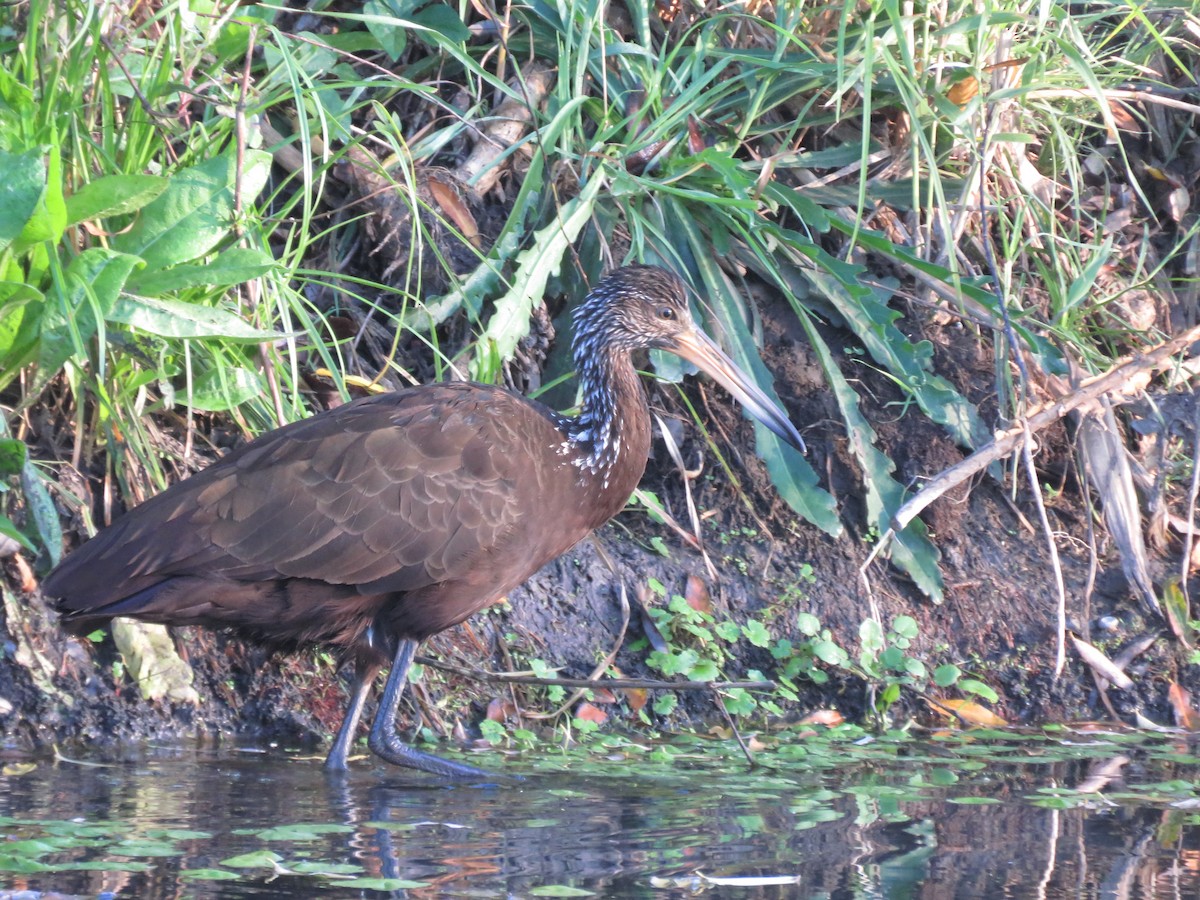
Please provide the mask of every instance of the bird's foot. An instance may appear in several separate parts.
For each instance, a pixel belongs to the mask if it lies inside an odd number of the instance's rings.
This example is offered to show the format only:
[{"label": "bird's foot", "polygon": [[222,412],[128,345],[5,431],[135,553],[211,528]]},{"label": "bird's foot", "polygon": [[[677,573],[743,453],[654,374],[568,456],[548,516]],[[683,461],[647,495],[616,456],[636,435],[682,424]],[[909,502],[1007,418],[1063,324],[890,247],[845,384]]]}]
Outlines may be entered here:
[{"label": "bird's foot", "polygon": [[368,745],[372,752],[384,760],[395,765],[412,768],[443,777],[465,779],[494,779],[498,777],[492,773],[465,764],[449,761],[417,750],[404,743],[393,733],[389,735],[380,735],[374,732],[369,736]]}]

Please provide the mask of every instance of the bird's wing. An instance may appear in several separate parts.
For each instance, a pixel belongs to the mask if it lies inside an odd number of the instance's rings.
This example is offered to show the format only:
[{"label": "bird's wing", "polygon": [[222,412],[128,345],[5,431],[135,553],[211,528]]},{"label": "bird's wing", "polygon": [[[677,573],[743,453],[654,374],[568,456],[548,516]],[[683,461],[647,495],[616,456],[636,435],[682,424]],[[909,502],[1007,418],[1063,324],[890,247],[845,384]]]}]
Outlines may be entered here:
[{"label": "bird's wing", "polygon": [[447,384],[362,400],[268,434],[134,510],[76,552],[46,586],[57,597],[83,591],[91,597],[72,597],[72,608],[96,608],[170,576],[196,575],[254,581],[301,578],[358,586],[365,592],[409,591],[460,576],[485,554],[501,552],[522,529],[522,520],[539,510],[542,471],[530,461],[531,448],[556,439],[550,419],[522,397],[496,389]]}]

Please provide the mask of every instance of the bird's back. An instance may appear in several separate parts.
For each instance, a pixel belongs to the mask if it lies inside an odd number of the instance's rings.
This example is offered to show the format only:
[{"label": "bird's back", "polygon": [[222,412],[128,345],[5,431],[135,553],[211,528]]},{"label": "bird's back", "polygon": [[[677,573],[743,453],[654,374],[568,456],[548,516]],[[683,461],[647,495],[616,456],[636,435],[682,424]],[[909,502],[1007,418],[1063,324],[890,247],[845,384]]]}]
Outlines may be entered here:
[{"label": "bird's back", "polygon": [[268,433],[129,512],[70,555],[43,585],[76,628],[91,628],[97,620],[124,615],[173,624],[228,626],[281,645],[313,640],[355,645],[379,619],[394,637],[424,637],[467,617],[516,585],[585,536],[596,525],[594,511],[571,497],[578,492],[579,469],[563,456],[545,452],[565,439],[552,412],[510,391],[482,385],[450,383],[407,390],[362,400]]}]

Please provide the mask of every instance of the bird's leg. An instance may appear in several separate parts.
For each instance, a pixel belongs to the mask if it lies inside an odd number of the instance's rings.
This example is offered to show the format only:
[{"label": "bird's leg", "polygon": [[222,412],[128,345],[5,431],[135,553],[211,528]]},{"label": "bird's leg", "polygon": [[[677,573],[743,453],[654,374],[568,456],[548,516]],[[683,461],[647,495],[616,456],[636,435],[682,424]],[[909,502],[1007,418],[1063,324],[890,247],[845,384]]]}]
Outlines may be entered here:
[{"label": "bird's leg", "polygon": [[336,737],[324,764],[325,769],[329,771],[346,771],[348,754],[357,730],[366,697],[380,669],[378,664],[359,661],[355,663],[355,671],[351,699]]},{"label": "bird's leg", "polygon": [[414,639],[402,639],[399,644],[370,734],[368,743],[371,750],[386,761],[396,765],[413,768],[443,777],[464,778],[495,777],[484,771],[470,766],[440,759],[407,746],[396,733],[396,717],[397,709],[418,644]]}]

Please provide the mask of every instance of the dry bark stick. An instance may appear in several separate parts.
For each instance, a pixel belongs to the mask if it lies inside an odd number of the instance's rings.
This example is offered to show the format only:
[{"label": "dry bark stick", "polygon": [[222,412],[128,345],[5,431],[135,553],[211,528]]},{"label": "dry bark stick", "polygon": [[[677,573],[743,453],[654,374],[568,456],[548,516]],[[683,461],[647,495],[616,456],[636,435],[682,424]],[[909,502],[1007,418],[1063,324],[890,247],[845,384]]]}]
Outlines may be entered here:
[{"label": "dry bark stick", "polygon": [[994,435],[993,440],[960,462],[938,474],[897,510],[885,539],[877,544],[876,552],[898,531],[902,530],[931,503],[958,485],[987,468],[991,463],[1009,455],[1019,447],[1026,432],[1037,433],[1070,413],[1097,402],[1104,394],[1118,392],[1137,375],[1164,368],[1169,359],[1200,339],[1200,326],[1196,326],[1146,352],[1127,357],[1106,372],[1083,381],[1071,394],[1037,407],[1019,423]]}]

